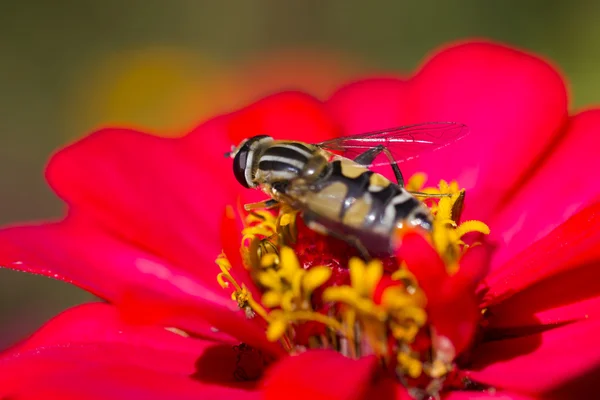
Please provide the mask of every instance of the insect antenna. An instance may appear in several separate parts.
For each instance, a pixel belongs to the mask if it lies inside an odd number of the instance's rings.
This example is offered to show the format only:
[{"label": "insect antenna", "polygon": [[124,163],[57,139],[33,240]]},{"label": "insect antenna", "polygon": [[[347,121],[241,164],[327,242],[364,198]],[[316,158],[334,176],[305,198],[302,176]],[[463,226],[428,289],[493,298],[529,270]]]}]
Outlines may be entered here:
[{"label": "insect antenna", "polygon": [[234,158],[235,156],[236,150],[237,150],[236,146],[232,145],[230,151],[224,153],[225,158]]}]

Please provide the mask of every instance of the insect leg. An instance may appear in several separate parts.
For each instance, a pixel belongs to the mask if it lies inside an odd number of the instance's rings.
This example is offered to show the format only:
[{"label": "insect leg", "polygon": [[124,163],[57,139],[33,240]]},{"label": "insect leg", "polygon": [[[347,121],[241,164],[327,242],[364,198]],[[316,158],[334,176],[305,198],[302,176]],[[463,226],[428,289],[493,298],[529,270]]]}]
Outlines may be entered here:
[{"label": "insect leg", "polygon": [[[463,189],[459,194],[459,195],[454,204],[452,208],[452,219],[457,223],[461,216],[464,204],[465,192]],[[408,192],[417,197],[435,198],[452,197],[452,194],[448,193],[442,193],[438,194],[421,192],[410,191]]]},{"label": "insect leg", "polygon": [[279,203],[275,200],[273,199],[270,199],[259,202],[246,204],[245,203],[244,208],[247,211],[249,211],[257,209],[268,209],[276,207]]},{"label": "insect leg", "polygon": [[358,250],[362,258],[366,261],[370,261],[371,257],[368,251],[359,239],[353,236],[348,235],[344,235],[334,231],[328,228],[322,224],[316,221],[316,217],[312,214],[305,212],[303,216],[304,221],[309,228],[314,231],[320,233],[324,235],[333,237],[340,240],[344,241]]},{"label": "insect leg", "polygon": [[453,194],[445,193],[429,193],[414,191],[410,191],[408,192],[417,197],[436,198],[451,197],[452,195]]},{"label": "insect leg", "polygon": [[393,171],[398,184],[402,187],[404,187],[404,179],[399,167],[398,166],[396,161],[390,151],[383,145],[379,145],[362,153],[355,158],[354,161],[362,165],[368,166],[372,163],[377,156],[382,152],[384,153],[390,162],[390,165]]}]

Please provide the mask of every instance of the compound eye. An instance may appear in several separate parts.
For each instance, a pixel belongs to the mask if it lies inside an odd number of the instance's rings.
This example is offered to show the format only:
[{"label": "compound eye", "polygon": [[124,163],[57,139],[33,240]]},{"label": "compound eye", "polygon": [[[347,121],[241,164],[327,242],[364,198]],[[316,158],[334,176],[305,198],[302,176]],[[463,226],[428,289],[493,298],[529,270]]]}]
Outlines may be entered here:
[{"label": "compound eye", "polygon": [[252,188],[257,186],[253,180],[253,175],[257,162],[255,159],[260,152],[263,145],[273,140],[270,136],[264,135],[257,135],[241,143],[239,149],[235,155],[233,165],[233,172],[238,182],[243,186],[247,188]]},{"label": "compound eye", "polygon": [[247,168],[251,168],[251,166],[247,166],[249,150],[249,145],[247,141],[239,150],[235,156],[233,164],[233,171],[236,178],[239,183],[246,188],[250,188],[253,182],[248,182],[247,177],[250,174],[246,174]]}]

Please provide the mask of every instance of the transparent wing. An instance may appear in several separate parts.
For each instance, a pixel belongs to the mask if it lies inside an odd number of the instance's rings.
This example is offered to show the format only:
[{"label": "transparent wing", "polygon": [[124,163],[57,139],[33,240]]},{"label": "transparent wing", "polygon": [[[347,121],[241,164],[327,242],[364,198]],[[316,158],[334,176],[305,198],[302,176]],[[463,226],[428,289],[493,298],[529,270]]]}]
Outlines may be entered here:
[{"label": "transparent wing", "polygon": [[[337,138],[315,144],[324,149],[351,159],[355,158],[362,153],[382,144],[388,149],[397,164],[417,157],[422,154],[440,149],[462,138],[468,134],[468,129],[466,125],[454,122],[428,122],[354,135]],[[392,163],[385,154],[381,153],[367,166],[384,166]]]}]

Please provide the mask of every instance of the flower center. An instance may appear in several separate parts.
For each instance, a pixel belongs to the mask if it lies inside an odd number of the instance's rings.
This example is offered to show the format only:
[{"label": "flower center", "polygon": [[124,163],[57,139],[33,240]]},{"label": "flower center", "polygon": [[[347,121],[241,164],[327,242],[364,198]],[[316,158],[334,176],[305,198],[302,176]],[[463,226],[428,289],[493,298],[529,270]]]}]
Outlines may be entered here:
[{"label": "flower center", "polygon": [[[312,231],[305,226],[299,212],[284,205],[275,213],[269,210],[258,210],[247,214],[242,234],[241,254],[244,267],[261,294],[261,299],[254,299],[248,287],[239,284],[232,276],[232,266],[224,253],[216,260],[221,270],[217,279],[223,288],[233,286],[232,298],[246,314],[247,318],[255,318],[265,325],[267,339],[278,342],[292,355],[310,349],[330,349],[352,358],[375,355],[387,371],[393,372],[404,385],[417,397],[437,394],[441,389],[444,379],[453,368],[454,352],[438,337],[428,318],[428,295],[403,261],[394,256],[366,261],[359,258],[359,252],[344,242]],[[437,187],[424,188],[425,176],[417,173],[409,180],[406,189],[414,193],[429,207],[433,216],[433,230],[425,237],[442,259],[449,275],[456,273],[462,256],[470,246],[462,239],[469,232],[489,233],[489,228],[480,221],[459,222],[465,195],[456,182],[441,181]]]}]

